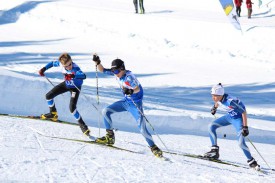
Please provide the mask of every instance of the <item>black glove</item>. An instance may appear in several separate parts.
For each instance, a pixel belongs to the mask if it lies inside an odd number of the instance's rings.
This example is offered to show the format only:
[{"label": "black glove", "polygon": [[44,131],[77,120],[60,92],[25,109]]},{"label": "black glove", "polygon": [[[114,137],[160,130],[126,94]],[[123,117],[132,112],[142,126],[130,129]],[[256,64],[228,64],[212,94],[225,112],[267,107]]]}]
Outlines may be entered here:
[{"label": "black glove", "polygon": [[40,69],[39,72],[40,77],[41,76],[45,76],[44,72],[46,71],[46,68],[44,67]]},{"label": "black glove", "polygon": [[134,91],[133,89],[125,88],[123,88],[123,90],[124,94],[128,95],[132,95]]},{"label": "black glove", "polygon": [[101,62],[100,57],[99,59],[99,55],[98,57],[95,53],[93,56],[93,61],[97,64],[95,65],[99,65]]},{"label": "black glove", "polygon": [[211,114],[214,115],[215,115],[216,111],[217,111],[217,107],[214,106],[216,105],[214,105],[211,110]]},{"label": "black glove", "polygon": [[244,137],[248,136],[249,134],[248,126],[243,126],[242,131],[243,132],[241,132]]}]

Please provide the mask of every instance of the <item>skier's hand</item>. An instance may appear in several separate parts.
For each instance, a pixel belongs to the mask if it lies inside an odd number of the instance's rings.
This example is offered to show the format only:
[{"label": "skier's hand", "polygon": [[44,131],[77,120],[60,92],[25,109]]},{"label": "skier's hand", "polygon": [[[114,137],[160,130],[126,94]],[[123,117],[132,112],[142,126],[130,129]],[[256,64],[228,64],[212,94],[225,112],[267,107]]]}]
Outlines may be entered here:
[{"label": "skier's hand", "polygon": [[76,76],[73,74],[65,74],[65,80],[69,81],[70,80],[74,78]]},{"label": "skier's hand", "polygon": [[132,95],[134,91],[133,89],[125,88],[123,88],[123,90],[124,94],[128,95]]},{"label": "skier's hand", "polygon": [[217,107],[214,106],[216,105],[214,105],[211,110],[211,114],[214,115],[215,115],[217,111]]},{"label": "skier's hand", "polygon": [[43,77],[45,76],[44,72],[46,71],[46,68],[44,67],[39,70],[39,75]]},{"label": "skier's hand", "polygon": [[97,64],[95,65],[99,65],[101,62],[100,57],[98,55],[94,54],[93,57],[93,61]]},{"label": "skier's hand", "polygon": [[248,136],[249,134],[248,126],[243,126],[242,131],[243,132],[241,132],[244,137]]}]

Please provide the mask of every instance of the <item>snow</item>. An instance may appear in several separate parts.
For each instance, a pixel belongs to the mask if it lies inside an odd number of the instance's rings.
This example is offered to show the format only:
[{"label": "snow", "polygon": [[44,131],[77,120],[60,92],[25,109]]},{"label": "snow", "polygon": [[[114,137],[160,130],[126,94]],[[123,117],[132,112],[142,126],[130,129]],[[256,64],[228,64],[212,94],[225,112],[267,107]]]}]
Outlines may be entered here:
[{"label": "snow", "polygon": [[[210,143],[206,126],[215,119],[209,112],[213,104],[210,94],[210,89],[212,85],[222,82],[227,92],[238,97],[245,103],[248,113],[249,137],[271,167],[275,168],[275,116],[274,109],[275,35],[275,1],[262,0],[263,4],[260,8],[254,5],[252,19],[247,19],[245,3],[243,5],[240,20],[242,32],[235,29],[229,22],[218,1],[208,1],[200,0],[187,2],[178,0],[161,1],[153,0],[144,2],[146,14],[134,14],[134,7],[132,1],[118,0],[98,1],[94,0],[32,1],[17,0],[9,1],[0,0],[0,74],[1,98],[0,113],[23,115],[38,115],[48,112],[45,95],[52,87],[45,78],[38,76],[38,70],[49,62],[55,59],[63,52],[69,52],[74,60],[87,75],[78,103],[78,109],[94,135],[98,136],[98,119],[100,115],[92,106],[96,104],[96,90],[95,67],[92,61],[92,53],[97,53],[101,58],[103,66],[108,67],[113,59],[118,57],[125,61],[126,68],[134,72],[145,89],[144,104],[144,113],[169,150],[184,153],[202,154],[209,150]],[[22,119],[0,116],[0,182],[247,182],[274,182],[275,178],[274,174],[265,175],[249,170],[186,157],[165,155],[172,161],[162,161],[153,157],[145,141],[139,133],[134,120],[127,112],[113,115],[116,132],[116,146],[131,149],[142,154],[134,154],[92,145],[48,138],[38,135],[33,129],[55,136],[85,139],[78,126],[57,124],[27,119]],[[218,130],[221,159],[247,166],[245,157],[237,145],[235,130],[230,126]],[[115,79],[99,73],[99,109],[103,108],[122,97]],[[76,122],[69,111],[69,93],[55,99],[60,119]],[[46,76],[56,85],[63,79],[58,68],[52,68],[46,72]],[[266,171],[267,166],[252,146],[248,143],[252,154]],[[154,139],[161,149],[166,149],[155,134]],[[218,111],[217,117],[223,115],[225,111]],[[101,135],[106,133],[101,123]]]}]

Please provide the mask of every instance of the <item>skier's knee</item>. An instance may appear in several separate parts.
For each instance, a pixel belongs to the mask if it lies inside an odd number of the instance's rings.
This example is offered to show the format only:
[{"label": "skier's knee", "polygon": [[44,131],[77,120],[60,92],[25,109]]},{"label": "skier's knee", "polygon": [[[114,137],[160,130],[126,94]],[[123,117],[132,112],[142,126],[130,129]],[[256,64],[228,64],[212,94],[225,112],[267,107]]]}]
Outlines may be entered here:
[{"label": "skier's knee", "polygon": [[113,113],[110,108],[107,107],[102,110],[102,115],[105,116],[109,116]]},{"label": "skier's knee", "polygon": [[215,129],[213,123],[210,123],[208,126],[208,130],[209,132],[213,132]]},{"label": "skier's knee", "polygon": [[53,99],[53,95],[52,94],[54,93],[51,92],[48,92],[45,96],[47,101],[48,100]]}]

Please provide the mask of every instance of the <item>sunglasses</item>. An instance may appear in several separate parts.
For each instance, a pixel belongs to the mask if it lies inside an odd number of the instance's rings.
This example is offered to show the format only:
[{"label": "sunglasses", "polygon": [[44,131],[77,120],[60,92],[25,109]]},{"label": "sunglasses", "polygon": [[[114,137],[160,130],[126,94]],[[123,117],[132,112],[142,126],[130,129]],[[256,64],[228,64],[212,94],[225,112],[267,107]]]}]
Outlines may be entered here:
[{"label": "sunglasses", "polygon": [[65,68],[69,67],[73,64],[72,63],[71,61],[69,65],[64,65]]},{"label": "sunglasses", "polygon": [[119,74],[121,70],[119,69],[112,69],[112,72],[115,74]]}]

